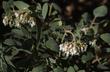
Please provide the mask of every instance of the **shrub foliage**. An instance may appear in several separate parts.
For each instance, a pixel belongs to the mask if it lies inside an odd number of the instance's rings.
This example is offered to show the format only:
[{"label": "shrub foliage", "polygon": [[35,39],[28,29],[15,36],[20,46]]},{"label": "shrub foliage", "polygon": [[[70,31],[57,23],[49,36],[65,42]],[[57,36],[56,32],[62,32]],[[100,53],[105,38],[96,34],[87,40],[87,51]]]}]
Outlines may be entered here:
[{"label": "shrub foliage", "polygon": [[11,0],[7,1],[3,1],[3,7],[4,11],[3,16],[3,22],[4,26],[7,26],[11,28],[9,32],[4,34],[2,34],[4,38],[0,40],[0,72],[97,72],[108,71],[110,70],[109,66],[110,56],[110,34],[108,30],[106,30],[110,28],[109,22],[110,24],[109,19],[106,18],[107,12],[108,14],[108,9],[106,5],[101,5],[97,7],[93,10],[92,14],[88,14],[90,13],[86,12],[82,14],[79,22],[73,22],[74,25],[70,24],[67,24],[66,20],[63,20],[61,14],[60,16],[61,10],[61,9],[57,4],[53,2],[49,2],[48,0],[43,0],[36,2],[35,1],[33,5],[27,3],[23,1],[16,1]]}]

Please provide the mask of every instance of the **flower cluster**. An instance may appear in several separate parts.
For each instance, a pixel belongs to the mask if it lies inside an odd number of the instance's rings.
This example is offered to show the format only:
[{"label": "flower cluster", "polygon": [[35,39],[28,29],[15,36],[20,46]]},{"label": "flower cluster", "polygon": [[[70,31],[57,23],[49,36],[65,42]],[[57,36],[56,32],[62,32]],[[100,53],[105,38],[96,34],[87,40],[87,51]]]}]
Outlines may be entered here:
[{"label": "flower cluster", "polygon": [[69,55],[73,55],[71,56],[75,55],[79,55],[81,53],[85,52],[87,49],[87,44],[80,41],[81,42],[66,42],[62,44],[59,45],[60,49],[60,51],[61,51],[68,57]]},{"label": "flower cluster", "polygon": [[20,26],[24,24],[28,24],[32,27],[35,26],[36,22],[35,18],[31,16],[29,12],[27,12],[15,11],[16,12],[12,12],[10,15],[4,16],[3,21],[4,25],[8,25],[18,27],[22,27]]}]

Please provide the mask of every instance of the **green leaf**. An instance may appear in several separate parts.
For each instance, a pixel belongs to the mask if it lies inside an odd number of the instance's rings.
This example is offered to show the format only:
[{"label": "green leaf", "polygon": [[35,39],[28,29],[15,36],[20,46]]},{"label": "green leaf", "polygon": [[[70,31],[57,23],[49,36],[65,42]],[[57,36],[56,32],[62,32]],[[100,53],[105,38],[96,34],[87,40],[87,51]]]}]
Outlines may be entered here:
[{"label": "green leaf", "polygon": [[84,13],[82,16],[83,20],[86,22],[88,22],[89,18],[89,14],[88,13]]},{"label": "green leaf", "polygon": [[32,69],[32,72],[44,72],[44,66],[42,65],[39,66]]},{"label": "green leaf", "polygon": [[6,12],[9,8],[8,3],[5,1],[3,1],[2,5],[3,3],[3,8]]},{"label": "green leaf", "polygon": [[22,30],[18,29],[12,29],[12,31],[11,32],[19,36],[24,36],[24,34]]},{"label": "green leaf", "polygon": [[10,56],[5,56],[5,59],[9,65],[13,66],[15,69],[15,67],[11,61],[12,57]]},{"label": "green leaf", "polygon": [[104,41],[110,45],[110,33],[105,33],[101,35],[100,38]]},{"label": "green leaf", "polygon": [[36,10],[36,12],[42,9],[41,6],[41,4],[39,3],[37,3]]},{"label": "green leaf", "polygon": [[67,71],[68,72],[75,72],[74,68],[71,66],[70,66]]},{"label": "green leaf", "polygon": [[28,9],[29,5],[26,3],[22,1],[14,1],[14,5],[20,10]]},{"label": "green leaf", "polygon": [[7,65],[0,56],[0,72],[7,72]]},{"label": "green leaf", "polygon": [[74,68],[76,71],[80,69],[79,68],[77,65],[74,65]]},{"label": "green leaf", "polygon": [[14,47],[10,50],[12,50],[11,55],[11,57],[13,57],[19,53],[19,49],[18,49],[15,47]]},{"label": "green leaf", "polygon": [[100,6],[95,9],[94,9],[93,13],[95,17],[102,17],[106,15],[108,11],[106,6],[105,5],[101,5],[103,6]]},{"label": "green leaf", "polygon": [[6,39],[4,42],[4,44],[11,46],[11,45],[15,45],[15,42],[11,39]]},{"label": "green leaf", "polygon": [[85,63],[88,61],[90,61],[94,56],[91,52],[87,52],[87,55],[83,55],[81,58],[82,62]]},{"label": "green leaf", "polygon": [[110,48],[106,48],[106,52],[109,53],[110,53]]},{"label": "green leaf", "polygon": [[53,72],[64,72],[62,68],[58,66],[57,68],[53,69]]},{"label": "green leaf", "polygon": [[93,36],[95,32],[94,31],[92,28],[88,29],[87,33],[86,34],[86,35],[91,36]]},{"label": "green leaf", "polygon": [[86,63],[87,60],[86,57],[87,59],[86,55],[83,55],[81,58],[82,62],[85,63]]},{"label": "green leaf", "polygon": [[54,9],[60,12],[61,12],[61,8],[55,3],[52,3]]},{"label": "green leaf", "polygon": [[108,70],[110,68],[105,65],[103,64],[98,64],[97,67],[98,68],[104,70]]},{"label": "green leaf", "polygon": [[92,28],[94,32],[94,34],[97,34],[98,33],[99,25],[97,23],[96,25],[92,27]]},{"label": "green leaf", "polygon": [[46,43],[46,47],[53,51],[58,52],[59,51],[58,46],[56,42],[53,38],[49,38],[49,39]]},{"label": "green leaf", "polygon": [[30,32],[26,29],[27,28],[21,27],[21,30],[25,37],[30,39],[32,35],[30,34],[32,33],[28,33]]},{"label": "green leaf", "polygon": [[80,70],[77,72],[87,72],[84,70]]},{"label": "green leaf", "polygon": [[10,1],[3,1],[2,6],[3,4],[3,8],[7,15],[9,12],[10,14],[11,8],[13,5],[13,0],[8,0]]},{"label": "green leaf", "polygon": [[14,40],[15,44],[18,46],[22,46],[22,43],[20,41]]},{"label": "green leaf", "polygon": [[21,51],[25,52],[29,54],[32,54],[32,52],[24,49],[19,49],[19,51]]},{"label": "green leaf", "polygon": [[82,18],[78,24],[78,27],[76,28],[80,28],[84,27],[84,20]]},{"label": "green leaf", "polygon": [[52,14],[53,16],[59,13],[57,11],[53,11]]},{"label": "green leaf", "polygon": [[48,2],[50,0],[42,0],[42,2]]},{"label": "green leaf", "polygon": [[48,11],[48,3],[46,3],[43,5],[42,12],[42,16],[45,21],[45,19],[46,18]]},{"label": "green leaf", "polygon": [[55,31],[57,29],[61,26],[62,26],[62,22],[59,18],[59,20],[55,20],[50,23],[51,29],[51,30]]}]

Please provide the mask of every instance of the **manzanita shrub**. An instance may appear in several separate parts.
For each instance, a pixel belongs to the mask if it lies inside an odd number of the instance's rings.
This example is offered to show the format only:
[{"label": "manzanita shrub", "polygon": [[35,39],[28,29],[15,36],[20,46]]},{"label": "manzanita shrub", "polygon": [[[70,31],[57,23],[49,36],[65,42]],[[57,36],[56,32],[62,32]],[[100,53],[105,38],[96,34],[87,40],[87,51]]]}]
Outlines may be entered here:
[{"label": "manzanita shrub", "polygon": [[69,24],[65,24],[68,23],[64,20],[62,20],[62,16],[60,15],[61,11],[60,7],[55,3],[54,2],[50,2],[47,0],[35,1],[33,0],[34,4],[29,4],[23,1],[16,1],[10,0],[8,1],[3,1],[3,7],[4,11],[3,15],[3,19],[2,21],[4,25],[10,27],[11,30],[7,33],[3,34],[3,39],[0,40],[0,72],[109,72],[110,70],[110,57],[110,34],[108,29],[110,28],[110,20],[106,18],[107,12],[108,14],[108,9],[106,5],[101,5],[97,7],[93,10],[93,14],[89,14],[88,11],[81,15],[81,18],[79,22],[74,21],[74,25]]}]

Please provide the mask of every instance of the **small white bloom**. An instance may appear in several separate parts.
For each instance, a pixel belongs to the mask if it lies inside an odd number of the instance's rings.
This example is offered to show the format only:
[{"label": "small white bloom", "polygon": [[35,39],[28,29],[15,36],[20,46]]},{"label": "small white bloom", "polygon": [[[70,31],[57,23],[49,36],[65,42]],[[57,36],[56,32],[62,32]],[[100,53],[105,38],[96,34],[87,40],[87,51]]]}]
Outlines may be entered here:
[{"label": "small white bloom", "polygon": [[69,52],[66,52],[66,57],[70,56],[69,55]]},{"label": "small white bloom", "polygon": [[8,17],[6,15],[3,19],[3,24],[6,26],[8,23]]},{"label": "small white bloom", "polygon": [[14,13],[16,18],[17,17],[19,16],[19,13],[17,12]]},{"label": "small white bloom", "polygon": [[62,51],[66,56],[73,55],[71,56],[75,55],[79,55],[81,52],[85,52],[87,48],[87,45],[85,43],[81,42],[82,43],[72,42],[74,43],[69,42],[65,42],[65,43],[59,45],[60,49],[60,51]]},{"label": "small white bloom", "polygon": [[30,24],[31,27],[35,26],[35,22],[33,20]]},{"label": "small white bloom", "polygon": [[15,26],[18,27],[20,27],[20,24],[18,20],[15,21]]},{"label": "small white bloom", "polygon": [[62,45],[64,44],[60,44],[59,46],[61,51],[62,50],[64,46]]},{"label": "small white bloom", "polygon": [[21,14],[19,18],[20,21],[24,20],[23,19],[23,14]]},{"label": "small white bloom", "polygon": [[36,25],[36,22],[35,22],[33,17],[30,17],[28,21],[26,22],[29,23],[30,26],[32,27]]}]

